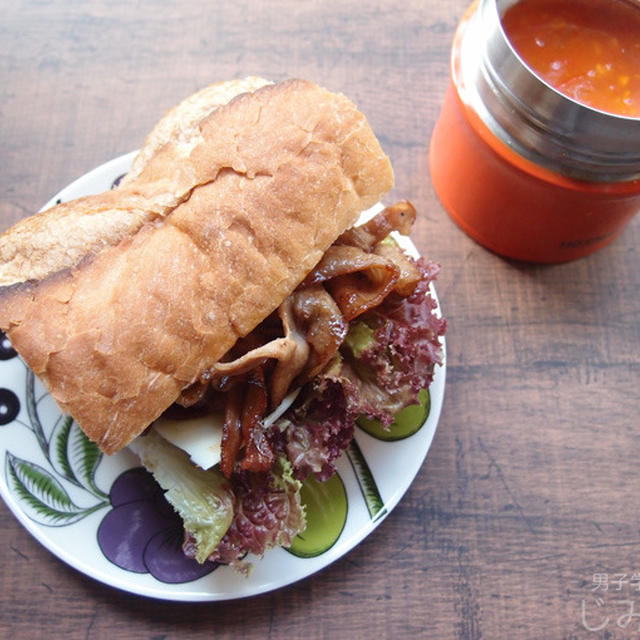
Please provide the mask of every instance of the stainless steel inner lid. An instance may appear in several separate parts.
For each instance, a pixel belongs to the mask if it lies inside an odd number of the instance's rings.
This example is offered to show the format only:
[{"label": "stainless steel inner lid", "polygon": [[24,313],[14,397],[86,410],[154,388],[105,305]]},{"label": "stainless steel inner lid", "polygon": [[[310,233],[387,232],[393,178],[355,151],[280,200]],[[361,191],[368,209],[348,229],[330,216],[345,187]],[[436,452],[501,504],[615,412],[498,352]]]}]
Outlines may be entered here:
[{"label": "stainless steel inner lid", "polygon": [[[502,27],[500,16],[518,0],[479,0],[478,8],[469,21],[461,45],[460,53],[461,93],[495,135],[522,155],[536,163],[573,178],[596,182],[624,181],[640,178],[640,118],[633,118],[607,113],[580,103],[562,94],[540,78],[529,68],[512,47]],[[629,0],[639,11],[640,3]]]}]

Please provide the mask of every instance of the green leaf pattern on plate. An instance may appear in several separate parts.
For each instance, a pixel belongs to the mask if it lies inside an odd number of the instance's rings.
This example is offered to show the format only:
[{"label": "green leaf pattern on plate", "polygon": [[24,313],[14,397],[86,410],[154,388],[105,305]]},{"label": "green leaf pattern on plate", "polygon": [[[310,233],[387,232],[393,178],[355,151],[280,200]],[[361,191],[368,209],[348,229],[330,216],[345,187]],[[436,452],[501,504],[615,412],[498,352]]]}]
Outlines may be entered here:
[{"label": "green leaf pattern on plate", "polygon": [[48,446],[40,420],[37,408],[37,402],[35,396],[35,375],[28,367],[26,370],[26,404],[30,427],[35,436],[40,447],[46,457],[48,457]]},{"label": "green leaf pattern on plate", "polygon": [[55,426],[49,444],[49,458],[56,471],[66,479],[79,487],[88,488],[97,496],[108,497],[105,493],[98,488],[95,482],[95,474],[102,456],[97,446],[87,437],[70,416],[62,416]]},{"label": "green leaf pattern on plate", "polygon": [[353,468],[370,516],[373,521],[375,521],[386,513],[384,503],[370,468],[358,444],[356,439],[353,439],[347,450],[348,458]]},{"label": "green leaf pattern on plate", "polygon": [[53,526],[67,525],[76,522],[103,505],[95,505],[88,509],[79,507],[73,502],[60,482],[52,474],[42,467],[32,462],[18,458],[7,451],[6,458],[6,466],[7,480],[15,494],[21,501],[26,514],[32,519],[42,524]]},{"label": "green leaf pattern on plate", "polygon": [[56,423],[49,445],[49,458],[57,471],[67,479],[77,484],[77,480],[68,458],[67,446],[70,430],[74,420],[69,416],[61,416]]},{"label": "green leaf pattern on plate", "polygon": [[[52,429],[48,440],[39,414],[34,373],[26,367],[26,383],[25,394],[27,414],[30,423],[24,425],[33,433],[44,458],[47,468],[32,461],[23,459],[7,451],[5,459],[5,471],[7,482],[28,517],[41,524],[48,526],[65,526],[78,521],[97,510],[110,505],[107,494],[98,488],[95,481],[95,474],[102,456],[96,444],[90,441],[69,416],[60,416]],[[90,506],[79,506],[71,497],[64,485],[65,481],[83,493],[89,494]]]}]

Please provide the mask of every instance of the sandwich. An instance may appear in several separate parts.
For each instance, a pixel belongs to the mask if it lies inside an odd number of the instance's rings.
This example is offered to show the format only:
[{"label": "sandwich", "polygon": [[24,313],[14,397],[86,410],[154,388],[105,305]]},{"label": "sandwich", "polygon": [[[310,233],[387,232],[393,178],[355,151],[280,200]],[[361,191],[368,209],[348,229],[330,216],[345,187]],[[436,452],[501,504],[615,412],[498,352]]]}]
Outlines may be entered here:
[{"label": "sandwich", "polygon": [[434,263],[405,255],[391,233],[408,234],[416,213],[410,202],[398,202],[357,226],[361,214],[380,201],[393,185],[392,167],[365,118],[350,100],[301,79],[274,83],[252,77],[209,86],[172,108],[152,130],[125,177],[110,191],[63,203],[19,222],[0,237],[0,328],[59,405],[106,455],[130,447],[155,477],[185,524],[184,552],[202,562],[210,559],[240,567],[246,553],[261,554],[274,545],[286,546],[306,526],[299,485],[310,473],[322,480],[333,474],[335,461],[353,437],[356,422],[362,415],[389,428],[400,408],[416,402],[420,391],[428,387],[441,357],[441,339],[447,323],[435,314],[429,287],[439,269]]}]

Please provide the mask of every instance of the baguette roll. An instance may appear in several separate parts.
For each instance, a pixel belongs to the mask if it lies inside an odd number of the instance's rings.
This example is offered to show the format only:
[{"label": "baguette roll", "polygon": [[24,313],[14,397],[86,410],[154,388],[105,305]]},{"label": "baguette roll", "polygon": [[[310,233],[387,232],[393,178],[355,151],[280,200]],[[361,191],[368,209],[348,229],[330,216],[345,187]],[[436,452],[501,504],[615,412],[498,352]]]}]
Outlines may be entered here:
[{"label": "baguette roll", "polygon": [[364,117],[347,98],[298,79],[271,85],[259,79],[247,79],[238,86],[231,83],[201,92],[169,112],[154,129],[121,185],[110,192],[62,204],[16,225],[0,238],[0,326],[29,366],[41,378],[56,401],[107,454],[114,453],[135,438],[235,344],[281,304],[314,267],[334,240],[356,221],[360,212],[376,203],[393,185],[391,166]]}]

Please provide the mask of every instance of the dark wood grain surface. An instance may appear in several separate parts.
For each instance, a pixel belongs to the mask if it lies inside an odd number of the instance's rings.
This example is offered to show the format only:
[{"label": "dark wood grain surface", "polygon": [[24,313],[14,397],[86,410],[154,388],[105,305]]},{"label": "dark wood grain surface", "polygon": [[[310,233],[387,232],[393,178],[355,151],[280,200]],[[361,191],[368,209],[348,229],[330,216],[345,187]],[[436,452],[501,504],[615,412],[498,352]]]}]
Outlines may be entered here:
[{"label": "dark wood grain surface", "polygon": [[466,0],[389,2],[274,0],[270,2],[2,0],[0,26],[0,224],[3,228],[40,208],[57,190],[96,165],[139,146],[150,127],[170,105],[209,82],[257,73],[275,79],[302,76],[351,96],[366,114],[395,166],[396,187],[391,197],[409,197],[419,210],[415,239],[422,252],[443,265],[437,288],[449,324],[447,390],[440,424],[424,467],[394,512],[359,547],[315,576],[272,593],[230,603],[174,604],[133,596],[102,585],[66,566],[31,538],[4,505],[0,505],[0,638],[434,638],[539,638],[638,637],[640,602],[640,487],[638,465],[640,450],[640,216],[613,245],[586,259],[558,266],[526,266],[499,259],[470,240],[450,221],[434,194],[428,171],[428,143],[447,84],[449,45]]}]

